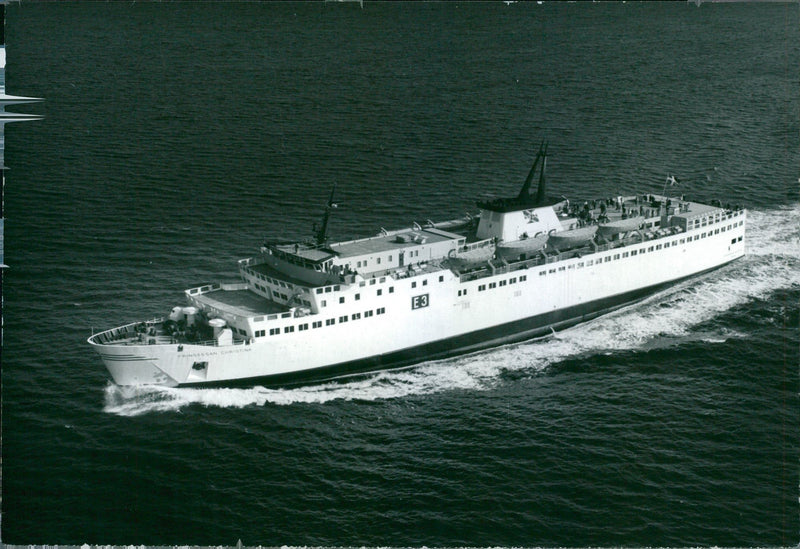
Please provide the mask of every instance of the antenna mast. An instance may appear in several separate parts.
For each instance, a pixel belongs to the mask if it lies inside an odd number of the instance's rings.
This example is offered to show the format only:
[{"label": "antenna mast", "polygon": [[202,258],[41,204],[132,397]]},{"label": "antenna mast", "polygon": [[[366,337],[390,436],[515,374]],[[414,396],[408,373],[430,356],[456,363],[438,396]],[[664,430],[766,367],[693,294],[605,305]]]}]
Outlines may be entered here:
[{"label": "antenna mast", "polygon": [[338,206],[333,201],[334,195],[336,188],[336,183],[334,182],[330,195],[329,200],[324,213],[322,224],[316,235],[316,245],[323,245],[327,239],[327,228],[331,210]]},{"label": "antenna mast", "polygon": [[546,187],[545,184],[545,178],[546,164],[548,143],[547,145],[545,142],[543,152],[540,146],[540,153],[542,156],[542,164],[540,174],[540,178],[538,186],[537,191],[535,202],[538,205],[542,204],[545,200]]},{"label": "antenna mast", "polygon": [[542,156],[544,141],[542,141],[534,163],[524,183],[524,184],[517,197],[517,200],[524,201],[530,199],[530,187],[536,171],[539,161]]}]

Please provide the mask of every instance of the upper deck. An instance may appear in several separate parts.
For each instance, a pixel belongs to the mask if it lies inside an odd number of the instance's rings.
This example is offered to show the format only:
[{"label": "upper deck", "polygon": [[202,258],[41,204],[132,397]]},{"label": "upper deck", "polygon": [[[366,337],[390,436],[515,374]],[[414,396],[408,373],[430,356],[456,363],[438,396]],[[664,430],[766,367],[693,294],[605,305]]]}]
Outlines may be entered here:
[{"label": "upper deck", "polygon": [[463,241],[466,237],[454,233],[431,227],[416,226],[412,228],[389,232],[385,231],[376,236],[355,240],[333,243],[328,246],[336,255],[343,259],[359,258],[363,256],[367,257],[416,248],[426,244],[433,247],[437,247],[443,243]]},{"label": "upper deck", "polygon": [[380,234],[366,238],[330,243],[323,245],[296,244],[282,245],[267,245],[262,250],[266,264],[272,270],[283,274],[285,279],[293,279],[308,287],[322,286],[330,283],[345,282],[345,277],[355,275],[370,276],[426,261],[436,260],[447,256],[452,251],[457,250],[466,243],[466,236],[431,226],[423,227],[415,223],[413,227],[390,232],[382,230]]},{"label": "upper deck", "polygon": [[290,308],[270,300],[251,291],[247,283],[237,284],[215,284],[186,290],[187,297],[196,305],[201,306],[204,310],[213,312],[221,316],[229,316],[245,318],[277,314],[288,313]]}]

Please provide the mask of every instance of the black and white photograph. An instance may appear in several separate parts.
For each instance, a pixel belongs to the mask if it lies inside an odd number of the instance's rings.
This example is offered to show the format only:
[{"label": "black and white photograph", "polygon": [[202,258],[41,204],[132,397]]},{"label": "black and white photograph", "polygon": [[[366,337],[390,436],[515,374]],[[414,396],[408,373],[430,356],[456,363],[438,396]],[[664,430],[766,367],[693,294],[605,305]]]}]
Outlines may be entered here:
[{"label": "black and white photograph", "polygon": [[2,150],[2,486],[0,540],[17,546],[448,547],[797,547],[800,347],[800,14],[797,2],[314,1],[302,2],[25,2],[3,3]]}]

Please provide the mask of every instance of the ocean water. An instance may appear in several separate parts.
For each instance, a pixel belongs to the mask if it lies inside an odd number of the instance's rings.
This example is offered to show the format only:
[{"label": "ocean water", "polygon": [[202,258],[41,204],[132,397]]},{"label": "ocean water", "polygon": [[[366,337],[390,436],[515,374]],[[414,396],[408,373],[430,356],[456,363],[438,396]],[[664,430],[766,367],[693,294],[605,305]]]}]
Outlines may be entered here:
[{"label": "ocean water", "polygon": [[[296,3],[24,3],[7,7],[8,92],[47,99],[25,110],[45,115],[42,121],[6,127],[5,250],[2,369],[2,542],[17,544],[159,544],[244,545],[519,546],[796,546],[798,539],[798,349],[800,345],[800,132],[798,4],[556,3]],[[339,205],[329,231],[338,239],[474,212],[476,199],[517,191],[543,138],[549,141],[548,181],[551,192],[581,199],[659,191],[670,173],[688,197],[741,204],[749,210],[748,251],[744,259],[597,320],[540,340],[399,370],[293,389],[124,389],[114,386],[85,341],[92,331],[159,315],[181,302],[184,287],[235,277],[235,260],[253,254],[264,236],[307,237],[336,181]]]}]

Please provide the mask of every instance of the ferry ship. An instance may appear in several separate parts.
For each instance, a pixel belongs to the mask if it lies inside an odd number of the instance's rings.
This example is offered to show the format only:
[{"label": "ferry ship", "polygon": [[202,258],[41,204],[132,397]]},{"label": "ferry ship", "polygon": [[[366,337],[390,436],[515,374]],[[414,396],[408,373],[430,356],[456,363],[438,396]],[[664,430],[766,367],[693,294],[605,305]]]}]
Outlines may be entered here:
[{"label": "ferry ship", "polygon": [[[289,385],[408,365],[546,335],[637,301],[671,284],[722,266],[745,255],[746,210],[718,203],[704,204],[665,195],[643,194],[571,203],[565,199],[552,200],[546,193],[545,176],[547,148],[543,143],[518,195],[478,202],[479,214],[441,223],[427,222],[361,239],[333,242],[327,236],[328,219],[334,206],[332,190],[320,229],[308,241],[292,243],[265,242],[257,256],[238,260],[241,283],[206,285],[185,290],[186,303],[173,308],[165,317],[132,323],[92,335],[89,339],[117,385],[217,386]],[[539,178],[535,192],[531,186],[538,172]]]}]

